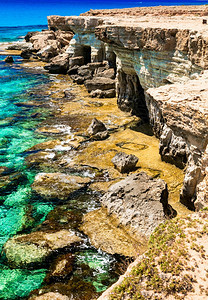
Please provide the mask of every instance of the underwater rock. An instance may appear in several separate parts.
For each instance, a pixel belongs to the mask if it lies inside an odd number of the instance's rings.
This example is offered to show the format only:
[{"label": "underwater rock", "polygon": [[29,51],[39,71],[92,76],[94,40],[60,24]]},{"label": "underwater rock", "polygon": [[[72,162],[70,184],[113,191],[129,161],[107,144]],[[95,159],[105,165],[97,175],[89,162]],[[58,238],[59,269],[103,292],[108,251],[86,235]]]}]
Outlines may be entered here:
[{"label": "underwater rock", "polygon": [[69,198],[70,194],[84,187],[88,184],[90,183],[90,179],[85,177],[86,178],[84,178],[80,176],[72,176],[67,174],[61,173],[40,173],[36,175],[34,182],[32,185],[32,189],[37,193],[46,199],[53,199],[55,198],[61,200],[65,200]]},{"label": "underwater rock", "polygon": [[12,56],[8,56],[3,60],[8,63],[13,63],[14,61],[13,57]]},{"label": "underwater rock", "polygon": [[145,236],[149,237],[156,227],[168,217],[172,213],[171,210],[172,209],[168,203],[168,193],[167,184],[163,180],[150,177],[144,172],[130,175],[123,180],[111,186],[106,194],[101,198],[101,202],[104,207],[106,207],[109,214],[115,214],[122,225],[129,226],[133,229],[141,233]]},{"label": "underwater rock", "polygon": [[134,155],[130,154],[130,155],[125,154],[127,153],[122,152],[118,152],[113,158],[112,160],[111,160],[114,165],[114,167],[122,173],[127,173],[132,171],[135,170],[136,165],[138,161],[138,158]]},{"label": "underwater rock", "polygon": [[[9,191],[8,190],[16,187],[21,182],[27,178],[21,173],[17,172],[11,172],[11,174],[9,170],[5,169],[0,175],[0,190],[1,194],[3,192]],[[2,170],[2,167],[1,168]]]},{"label": "underwater rock", "polygon": [[69,67],[69,55],[67,53],[63,53],[56,56],[49,61],[51,62],[44,66],[44,69],[49,71],[49,73],[58,74],[66,74]]},{"label": "underwater rock", "polygon": [[73,254],[69,253],[56,257],[58,258],[56,259],[55,260],[51,265],[48,273],[44,281],[48,283],[51,282],[61,281],[65,280],[68,275],[73,272],[73,266],[75,261],[75,257]]},{"label": "underwater rock", "polygon": [[65,295],[63,295],[57,292],[50,292],[43,294],[39,296],[32,296],[28,299],[31,300],[70,300],[68,299],[70,298]]},{"label": "underwater rock", "polygon": [[9,239],[4,245],[3,250],[9,263],[12,267],[29,268],[35,265],[35,266],[40,265],[46,261],[51,255],[64,248],[69,247],[81,242],[81,238],[77,237],[75,234],[68,230],[61,230],[56,232],[41,232],[39,231],[28,234],[18,235]]},{"label": "underwater rock", "polygon": [[100,121],[95,118],[94,118],[91,123],[87,130],[90,135],[94,135],[98,133],[98,132],[102,132],[107,130],[106,126]]}]

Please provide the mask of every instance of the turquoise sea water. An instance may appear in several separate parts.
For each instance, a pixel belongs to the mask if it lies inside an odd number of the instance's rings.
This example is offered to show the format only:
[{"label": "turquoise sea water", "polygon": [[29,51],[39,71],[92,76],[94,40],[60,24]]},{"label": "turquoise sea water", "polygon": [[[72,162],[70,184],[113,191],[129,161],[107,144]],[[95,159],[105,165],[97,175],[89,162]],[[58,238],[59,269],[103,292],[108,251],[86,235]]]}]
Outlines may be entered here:
[{"label": "turquoise sea water", "polygon": [[[38,94],[38,90],[43,90],[45,85],[52,80],[47,74],[42,74],[35,70],[23,69],[21,66],[21,57],[14,56],[15,64],[9,64],[4,62],[5,56],[0,55],[0,254],[0,299],[4,300],[9,299],[21,299],[28,296],[31,291],[40,287],[47,273],[47,269],[39,268],[31,270],[10,268],[2,251],[2,247],[9,238],[17,234],[24,233],[28,233],[39,224],[43,222],[49,213],[55,208],[54,203],[48,201],[46,202],[32,193],[31,185],[37,172],[41,171],[34,168],[30,169],[25,165],[25,158],[27,154],[27,149],[46,140],[46,136],[37,133],[36,130],[40,123],[50,116],[50,109],[42,107],[32,107],[21,104],[33,101],[37,102],[46,101],[45,96]],[[84,277],[84,280],[91,283],[96,287],[97,291],[101,291],[105,289],[111,281],[115,281],[116,276],[109,278],[109,269],[111,265],[116,259],[91,247],[87,239],[84,246],[77,254],[77,263],[78,268],[74,275],[79,274],[79,266],[86,265],[92,269],[92,275]],[[17,39],[28,31],[40,29],[36,26],[34,27],[23,27],[5,28],[0,28],[0,41],[4,41],[9,38],[10,41]],[[76,209],[75,213],[81,211],[85,212],[88,208],[86,201],[94,197],[85,195],[70,202],[67,209],[74,211],[74,205]]]}]

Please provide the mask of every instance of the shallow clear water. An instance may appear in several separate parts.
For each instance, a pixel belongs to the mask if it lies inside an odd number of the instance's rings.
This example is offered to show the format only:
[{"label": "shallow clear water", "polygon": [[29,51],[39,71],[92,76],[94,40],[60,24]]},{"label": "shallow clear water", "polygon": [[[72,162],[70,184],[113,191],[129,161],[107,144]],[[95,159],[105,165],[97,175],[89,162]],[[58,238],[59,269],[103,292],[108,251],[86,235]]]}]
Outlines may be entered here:
[{"label": "shallow clear water", "polygon": [[[37,94],[37,90],[42,90],[47,83],[51,80],[47,75],[38,73],[34,70],[30,71],[26,69],[21,68],[21,58],[16,55],[14,64],[8,64],[3,61],[5,56],[0,55],[0,192],[0,253],[5,242],[11,237],[17,234],[22,233],[29,232],[43,222],[49,213],[55,208],[54,203],[49,201],[45,202],[42,198],[38,198],[32,192],[31,185],[37,172],[42,171],[34,168],[28,169],[25,163],[25,158],[27,154],[26,150],[31,147],[46,140],[46,136],[37,133],[36,130],[40,123],[49,117],[50,109],[24,105],[20,105],[20,103],[33,100],[36,102],[46,100],[42,96]],[[8,265],[3,253],[0,258],[0,299],[20,299],[27,296],[31,291],[40,287],[47,273],[47,269],[28,270],[24,269],[11,269]],[[116,277],[109,278],[109,273],[110,267],[116,260],[111,256],[103,253],[96,250],[91,247],[87,238],[83,237],[85,240],[85,244],[77,254],[77,265],[84,264],[88,265],[93,270],[92,275],[83,279],[94,284],[97,291],[103,291]],[[84,213],[90,208],[93,209],[99,205],[96,200],[96,197],[89,195],[82,195],[70,202],[69,207],[72,211]],[[9,35],[11,40],[18,36],[22,32],[22,28],[14,28]],[[0,41],[3,40],[6,30],[3,35],[0,30]],[[38,116],[34,117],[37,112]]]}]

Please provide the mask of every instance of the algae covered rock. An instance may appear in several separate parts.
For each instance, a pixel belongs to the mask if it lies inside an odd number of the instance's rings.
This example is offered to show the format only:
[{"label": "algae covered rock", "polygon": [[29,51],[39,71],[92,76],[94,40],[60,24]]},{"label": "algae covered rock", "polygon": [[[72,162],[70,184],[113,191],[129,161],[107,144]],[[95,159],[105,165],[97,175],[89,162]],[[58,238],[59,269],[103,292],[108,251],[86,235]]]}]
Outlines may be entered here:
[{"label": "algae covered rock", "polygon": [[70,194],[78,190],[86,185],[90,182],[90,179],[79,176],[73,176],[63,173],[40,173],[36,175],[35,180],[32,186],[33,190],[40,195],[46,199],[54,199],[65,200],[69,198]]},{"label": "algae covered rock", "polygon": [[24,268],[31,267],[35,264],[36,266],[40,265],[46,261],[52,254],[66,247],[69,247],[81,242],[81,239],[71,232],[67,230],[59,230],[61,231],[49,233],[45,232],[34,232],[29,234],[19,235],[9,239],[4,245],[3,250],[10,265],[14,267],[20,267]]},{"label": "algae covered rock", "polygon": [[163,180],[150,177],[142,171],[141,173],[129,175],[123,180],[111,186],[106,194],[101,198],[101,202],[104,207],[106,207],[109,214],[115,214],[119,219],[121,224],[130,227],[148,237],[160,223],[164,221],[171,212],[171,208],[168,204],[168,195],[167,184]]},{"label": "algae covered rock", "polygon": [[127,173],[134,170],[138,161],[138,159],[135,155],[129,154],[131,155],[128,155],[123,152],[119,152],[114,156],[112,160],[111,160],[115,167],[115,168],[119,170],[119,172],[123,173]]}]

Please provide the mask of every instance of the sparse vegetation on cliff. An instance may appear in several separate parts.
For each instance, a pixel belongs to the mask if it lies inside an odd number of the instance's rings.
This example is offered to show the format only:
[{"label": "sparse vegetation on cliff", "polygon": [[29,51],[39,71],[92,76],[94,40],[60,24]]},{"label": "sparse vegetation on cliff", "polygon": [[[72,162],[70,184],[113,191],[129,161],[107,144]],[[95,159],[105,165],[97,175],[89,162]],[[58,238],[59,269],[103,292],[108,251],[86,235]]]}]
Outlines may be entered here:
[{"label": "sparse vegetation on cliff", "polygon": [[208,214],[203,211],[198,214],[194,214],[183,219],[176,218],[159,225],[150,238],[149,243],[148,250],[142,258],[120,285],[115,288],[111,294],[110,299],[114,300],[121,299],[174,299],[193,299],[186,296],[208,296],[208,290],[205,285],[208,275],[208,270],[205,262],[208,256]]}]

